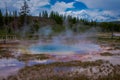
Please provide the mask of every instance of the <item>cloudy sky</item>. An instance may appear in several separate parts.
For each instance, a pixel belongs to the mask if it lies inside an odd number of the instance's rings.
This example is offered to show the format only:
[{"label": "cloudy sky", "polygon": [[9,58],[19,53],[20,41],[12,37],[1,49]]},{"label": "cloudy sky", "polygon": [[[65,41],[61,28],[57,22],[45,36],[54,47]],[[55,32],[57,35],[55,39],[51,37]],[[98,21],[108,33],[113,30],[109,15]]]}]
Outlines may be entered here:
[{"label": "cloudy sky", "polygon": [[[60,14],[71,15],[76,17],[83,18],[90,20],[103,21],[112,21],[119,20],[120,22],[120,0],[31,0],[27,3],[29,3],[29,5],[31,12],[32,15],[38,15],[40,11],[47,10],[48,12],[55,11],[59,12]],[[19,11],[22,4],[23,6],[23,0],[0,0],[0,8],[4,13],[5,9],[5,7],[6,5],[9,11],[17,10]]]}]

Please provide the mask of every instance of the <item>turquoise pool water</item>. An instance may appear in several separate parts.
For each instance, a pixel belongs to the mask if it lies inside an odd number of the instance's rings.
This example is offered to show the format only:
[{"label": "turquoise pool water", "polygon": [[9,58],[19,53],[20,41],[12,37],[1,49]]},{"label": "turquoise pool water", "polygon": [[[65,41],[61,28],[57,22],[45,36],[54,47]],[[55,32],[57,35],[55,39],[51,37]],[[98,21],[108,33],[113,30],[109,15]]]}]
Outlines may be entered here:
[{"label": "turquoise pool water", "polygon": [[81,54],[84,53],[88,53],[94,51],[99,51],[100,47],[98,45],[92,44],[82,44],[72,45],[58,44],[48,44],[44,45],[42,44],[40,45],[33,45],[29,47],[29,51],[30,51],[35,54],[35,53],[39,54],[40,53],[56,53],[54,52],[58,53],[63,52],[69,52],[67,53],[72,52]]},{"label": "turquoise pool water", "polygon": [[38,54],[38,52],[42,53],[47,52],[66,52],[70,51],[68,52],[73,51],[78,51],[80,49],[78,48],[73,46],[65,45],[58,45],[52,44],[49,44],[45,45],[38,45],[32,46],[28,49],[33,52],[37,52]]}]

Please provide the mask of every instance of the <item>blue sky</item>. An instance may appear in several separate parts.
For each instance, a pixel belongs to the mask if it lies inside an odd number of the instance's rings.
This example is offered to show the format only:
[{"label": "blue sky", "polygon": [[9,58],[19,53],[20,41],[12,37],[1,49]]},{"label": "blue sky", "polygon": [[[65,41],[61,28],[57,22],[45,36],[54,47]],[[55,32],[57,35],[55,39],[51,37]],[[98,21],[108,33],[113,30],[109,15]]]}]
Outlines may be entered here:
[{"label": "blue sky", "polygon": [[[28,2],[30,7],[31,13],[33,15],[38,15],[40,11],[46,10],[50,13],[52,11],[56,11],[60,13],[61,14],[67,15],[71,15],[75,17],[84,18],[89,20],[104,21],[109,21],[120,20],[120,0],[31,0]],[[9,11],[18,10],[19,12],[21,5],[23,5],[23,0],[0,0],[0,8],[4,13],[6,4]]]}]

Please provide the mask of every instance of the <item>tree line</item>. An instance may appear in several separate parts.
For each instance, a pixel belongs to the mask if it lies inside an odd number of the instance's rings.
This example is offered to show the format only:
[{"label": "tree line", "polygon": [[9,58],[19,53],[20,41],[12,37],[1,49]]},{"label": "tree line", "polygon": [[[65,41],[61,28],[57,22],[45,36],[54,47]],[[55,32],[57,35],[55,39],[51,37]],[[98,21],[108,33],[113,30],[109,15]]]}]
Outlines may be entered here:
[{"label": "tree line", "polygon": [[[81,19],[77,17],[74,17],[70,15],[64,15],[60,14],[57,12],[51,11],[49,14],[47,11],[43,11],[39,13],[39,16],[34,16],[30,15],[30,10],[29,6],[25,0],[22,7],[21,5],[21,7],[20,12],[15,11],[11,12],[7,10],[9,9],[6,8],[5,13],[2,13],[1,9],[0,12],[0,29],[5,32],[8,33],[14,33],[16,31],[21,31],[21,28],[25,27],[26,25],[30,25],[28,26],[32,27],[32,31],[34,29],[39,29],[41,21],[39,20],[40,18],[48,20],[48,19],[55,22],[54,25],[65,26],[69,26],[69,28],[73,29],[77,29],[74,27],[78,26],[83,25],[81,26],[85,25],[93,27],[97,27],[101,28],[101,31],[104,32],[108,32],[115,31],[120,32],[120,23],[106,22],[100,22],[92,21],[94,20],[89,21],[85,19]],[[60,27],[58,28],[59,30],[60,28]],[[57,29],[57,27],[55,28]],[[63,28],[62,26],[61,28]],[[34,21],[35,20],[37,21]]]}]

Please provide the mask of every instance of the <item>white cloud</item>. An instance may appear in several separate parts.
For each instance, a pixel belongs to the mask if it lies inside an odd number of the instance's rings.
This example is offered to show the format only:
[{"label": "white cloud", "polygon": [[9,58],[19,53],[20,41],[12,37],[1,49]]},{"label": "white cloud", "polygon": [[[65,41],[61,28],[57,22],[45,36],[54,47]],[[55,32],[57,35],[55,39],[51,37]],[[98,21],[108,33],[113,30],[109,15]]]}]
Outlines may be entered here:
[{"label": "white cloud", "polygon": [[13,2],[14,1],[16,0],[0,0],[0,8],[5,8],[7,6],[8,7],[12,6]]},{"label": "white cloud", "polygon": [[[40,12],[38,11],[43,9],[41,7],[46,5],[50,5],[50,1],[49,3],[50,0],[38,0],[34,1],[36,0],[32,0],[28,3],[30,3],[29,6],[30,4],[30,9],[32,14],[36,14]],[[44,7],[44,9],[45,9],[45,8]]]},{"label": "white cloud", "polygon": [[74,8],[74,5],[73,7],[74,2],[67,3],[63,2],[57,2],[51,7],[51,11],[56,11],[61,13],[65,12],[66,9],[70,8]]},{"label": "white cloud", "polygon": [[[87,13],[89,13],[90,17],[91,15],[93,19],[100,20],[104,20],[102,21],[108,20],[106,21],[111,20],[115,20],[116,19],[117,20],[118,19],[119,21],[120,17],[119,18],[120,12],[119,14],[120,10],[119,7],[120,9],[120,0],[77,0],[75,1],[83,2],[89,9],[88,11],[87,9]],[[103,9],[101,11],[96,9]],[[90,9],[93,9],[92,12]]]},{"label": "white cloud", "polygon": [[111,10],[115,10],[120,8],[120,0],[75,0],[78,1],[82,2],[88,6],[88,8],[98,8],[101,9],[99,8],[104,9]]},{"label": "white cloud", "polygon": [[[48,12],[52,11],[56,11],[60,13],[61,14],[65,14],[70,15],[81,18],[85,18],[90,20],[91,19],[100,21],[104,21],[107,20],[105,21],[116,20],[120,20],[120,15],[119,17],[120,13],[119,14],[120,10],[120,0],[77,0],[75,1],[83,2],[88,8],[87,10],[73,11],[67,11],[67,12],[65,11],[69,8],[74,8],[74,3],[76,2],[68,2],[70,3],[60,2],[58,1],[53,5],[50,4],[50,0],[31,0],[28,2],[30,7],[31,13],[33,15],[38,15],[40,11],[45,10],[49,11]],[[21,6],[22,5],[24,0],[0,0],[0,8],[5,9],[6,5],[9,9],[13,8],[12,9],[16,8],[15,9],[19,10]],[[46,5],[50,5],[51,7],[51,9],[49,9],[44,7],[42,7]],[[103,10],[100,10],[101,9]]]},{"label": "white cloud", "polygon": [[90,9],[86,10],[74,11],[68,11],[62,14],[71,15],[72,15],[72,16],[81,18],[89,20],[102,21],[106,21],[119,20],[120,18],[118,14],[115,14],[111,11],[107,10],[103,10],[101,11],[97,9],[91,10]]},{"label": "white cloud", "polygon": [[[6,5],[8,8],[14,8],[18,10],[21,9],[19,8],[23,5],[23,1],[25,0],[0,0],[0,8],[1,8],[5,9]],[[28,1],[29,6],[31,11],[31,13],[35,13],[39,8],[46,5],[50,5],[50,0],[32,0]]]},{"label": "white cloud", "polygon": [[[30,0],[28,3],[31,11],[32,13],[36,12],[39,8],[46,5],[50,5],[50,1],[49,3],[50,0]],[[23,3],[23,1],[17,1],[13,6],[19,9],[20,9],[20,8]]]}]

